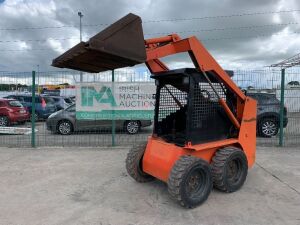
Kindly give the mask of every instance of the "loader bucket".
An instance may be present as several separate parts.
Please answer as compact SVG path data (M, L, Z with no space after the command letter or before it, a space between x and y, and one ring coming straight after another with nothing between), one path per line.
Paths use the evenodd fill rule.
M91 38L86 42L81 42L70 49L52 61L52 66L63 68L68 68L88 72L100 72L129 66L133 66L137 64L144 63L146 59L146 53L143 33L141 21L141 18L135 15L130 13Z

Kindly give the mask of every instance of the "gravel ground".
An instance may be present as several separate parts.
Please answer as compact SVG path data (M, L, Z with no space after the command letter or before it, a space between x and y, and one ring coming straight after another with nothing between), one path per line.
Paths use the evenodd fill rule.
M259 148L257 154L257 163L249 172L247 180L242 189L234 193L227 194L214 190L204 204L192 210L183 209L169 197L166 185L159 181L143 184L137 183L127 175L124 162L128 148L124 147L114 148L51 148L29 149L0 148L0 224L24 225L47 224L71 225L84 224L90 225L99 224L105 225L126 224L254 224L300 224L300 153L299 149Z

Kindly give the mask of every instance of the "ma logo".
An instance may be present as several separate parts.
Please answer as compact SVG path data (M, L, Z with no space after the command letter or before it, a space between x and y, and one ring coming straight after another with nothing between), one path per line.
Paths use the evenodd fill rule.
M117 106L115 99L113 95L110 87L103 86L98 93L94 87L88 86L86 87L81 87L81 105L84 106L93 106L93 101L95 98L97 102L100 103L104 103L109 104L112 106Z

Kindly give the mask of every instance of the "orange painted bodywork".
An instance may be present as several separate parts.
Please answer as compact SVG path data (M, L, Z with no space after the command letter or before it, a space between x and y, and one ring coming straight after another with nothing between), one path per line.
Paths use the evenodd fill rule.
M225 101L221 99L219 101L230 119L237 129L237 137L223 140L216 141L195 145L189 145L182 147L174 145L176 144L166 142L162 139L154 135L148 139L148 143L143 158L143 171L163 181L167 182L171 170L175 162L183 155L192 155L203 159L210 163L216 151L221 148L228 146L235 146L240 148L244 151L248 161L248 167L251 168L255 162L256 142L256 101L244 95L243 93L214 59L196 37L181 39L176 35L172 35L155 39L145 40L147 55L146 65L152 73L167 71L169 68L158 59L166 56L182 52L188 52L197 69L204 71L214 71L218 77L237 97L237 107L236 117L230 110Z

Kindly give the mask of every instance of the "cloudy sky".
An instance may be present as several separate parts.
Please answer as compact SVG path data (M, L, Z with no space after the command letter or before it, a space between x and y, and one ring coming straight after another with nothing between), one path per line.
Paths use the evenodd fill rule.
M0 71L30 71L39 67L41 71L56 70L50 66L52 59L56 57L72 46L79 42L79 22L78 11L83 12L83 39L86 40L104 28L103 24L109 24L130 12L140 15L143 21L144 32L147 38L177 32L183 37L196 35L223 67L228 69L247 68L255 69L275 63L300 52L300 27L298 23L300 18L300 0L184 0L101 0L0 0ZM185 56L177 56L166 60L174 67L190 66Z

